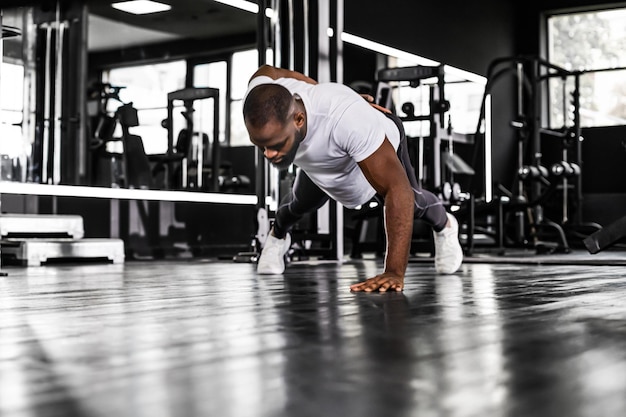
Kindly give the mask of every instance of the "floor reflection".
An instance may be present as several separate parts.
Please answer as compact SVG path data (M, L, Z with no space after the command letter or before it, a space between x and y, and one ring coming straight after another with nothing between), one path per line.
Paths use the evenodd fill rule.
M626 295L626 279L619 268L554 267L476 264L466 265L458 275L438 276L430 265L410 265L404 293L351 293L348 285L371 275L381 267L378 260L343 263L304 263L291 266L285 276L256 276L253 265L241 264L180 262L90 266L17 269L0 281L0 413L1 417L88 416L256 416L279 417L306 416L563 416L626 416L626 310L622 301Z

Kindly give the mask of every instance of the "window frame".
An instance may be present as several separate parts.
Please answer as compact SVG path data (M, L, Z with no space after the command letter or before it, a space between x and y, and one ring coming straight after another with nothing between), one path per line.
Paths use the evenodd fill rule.
M622 59L624 63L614 67L580 68L571 68L571 65L552 61L554 53L550 30L551 26L550 19L559 17L580 14L607 12L616 10L626 14L626 2L608 7L591 7L564 9L545 12L542 15L541 36L541 46L540 53L547 61L564 68L580 74L581 128L619 126L626 126L626 114L620 117L605 113L604 122L598 121L602 116L602 112L595 116L590 115L594 108L585 109L586 103L594 104L598 99L595 91L596 85L602 82L596 82L596 78L602 77L609 73L626 72L626 53ZM564 106L560 109L555 108L557 102L563 103L561 98L554 95L555 88L547 88L548 106L544 115L547 119L547 124L552 127L559 122L567 123ZM607 122L614 116L614 122ZM614 88L623 84L613 84ZM619 75L614 78L619 79ZM589 95L591 89L591 98Z

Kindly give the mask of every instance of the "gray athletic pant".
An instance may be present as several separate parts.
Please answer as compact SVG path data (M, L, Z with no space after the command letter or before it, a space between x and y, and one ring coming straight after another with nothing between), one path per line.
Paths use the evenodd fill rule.
M273 232L276 237L283 238L286 234L304 215L320 208L328 201L329 196L315 184L311 180L303 170L298 170L292 189L281 201L276 213ZM446 211L440 199L434 194L419 187L412 164L409 158L407 140L401 120L394 114L385 114L396 123L400 132L400 142L397 152L398 157L404 167L415 196L414 212L416 218L422 219L436 231L442 231L447 222ZM376 195L377 199L383 202L382 196Z

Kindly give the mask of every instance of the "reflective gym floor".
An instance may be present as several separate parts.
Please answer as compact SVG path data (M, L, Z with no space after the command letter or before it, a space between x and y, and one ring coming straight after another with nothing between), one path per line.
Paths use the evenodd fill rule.
M6 276L0 278L0 416L5 417L137 417L238 416L266 417L511 416L622 417L626 415L626 277L624 265L575 264L576 255L570 253L572 263L466 262L458 274L438 277L430 261L410 262L404 293L350 293L349 285L380 270L381 260L370 259L342 262L300 262L292 264L284 276L257 277L252 264L193 260L45 265L41 267L3 267ZM626 260L626 252L615 255Z

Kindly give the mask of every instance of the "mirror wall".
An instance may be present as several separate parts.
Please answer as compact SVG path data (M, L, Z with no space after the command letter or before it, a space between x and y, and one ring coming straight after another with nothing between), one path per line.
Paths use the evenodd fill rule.
M215 1L177 0L169 11L147 14L131 14L112 7L113 0L84 0L57 2L31 2L30 6L2 8L4 26L18 28L23 35L5 40L2 69L2 119L0 141L3 181L34 183L244 193L253 194L254 156L239 118L242 90L256 65L256 14Z
M51 1L3 9L3 24L20 29L23 36L5 40L2 85L2 119L0 145L2 179L7 181L128 188L143 188L254 194L255 157L241 120L241 101L247 80L257 65L257 18L255 13L210 0L192 0L162 1L175 6L169 11L140 15L123 12L112 7L113 0L77 0L59 3ZM370 82L381 66L415 64L408 61L394 63L383 51L376 51L377 62L367 73ZM358 49L371 47L351 45L353 53L362 54ZM455 116L455 127L460 127L462 118ZM419 91L401 88L398 93ZM124 159L131 148L137 152Z

